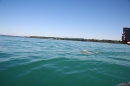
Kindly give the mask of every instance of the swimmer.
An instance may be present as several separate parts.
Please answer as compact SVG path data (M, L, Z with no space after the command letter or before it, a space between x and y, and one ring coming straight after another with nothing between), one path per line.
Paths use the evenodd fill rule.
M84 54L94 54L94 52L90 52L86 50L84 50L80 51ZM95 52L95 54L97 53L99 52Z
M85 54L89 51L86 50L82 50L82 53Z

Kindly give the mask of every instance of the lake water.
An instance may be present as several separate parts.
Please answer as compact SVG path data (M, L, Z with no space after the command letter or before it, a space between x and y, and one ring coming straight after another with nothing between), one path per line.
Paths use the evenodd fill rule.
M0 86L115 86L120 83L125 82L129 82L130 80L130 45L120 44L101 43L89 42L72 41L62 40L40 39L32 38L12 37L0 36ZM91 53L85 54L81 52L82 50L87 50Z

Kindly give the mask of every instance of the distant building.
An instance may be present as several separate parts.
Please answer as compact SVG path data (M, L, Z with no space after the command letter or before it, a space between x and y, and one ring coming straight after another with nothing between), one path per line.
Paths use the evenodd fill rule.
M128 27L123 27L123 31L125 36L125 41L130 41L130 28Z

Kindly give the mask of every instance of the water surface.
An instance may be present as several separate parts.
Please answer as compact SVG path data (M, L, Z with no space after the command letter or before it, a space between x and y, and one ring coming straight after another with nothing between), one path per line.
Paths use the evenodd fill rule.
M130 46L122 44L99 43L91 42L70 41L62 40L40 39L31 38L13 37L0 36L0 86L115 86L120 83L125 82L129 82L130 80ZM92 53L86 54L82 54L81 50L87 50Z

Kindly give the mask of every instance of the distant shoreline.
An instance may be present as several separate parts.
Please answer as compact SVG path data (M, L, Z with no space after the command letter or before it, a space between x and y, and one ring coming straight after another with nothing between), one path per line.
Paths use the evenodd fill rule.
M108 43L121 44L126 44L122 42L123 41L117 40L111 40L101 39L103 40L96 39L92 39L78 38L68 38L56 37L52 37L38 36L24 36L27 38L37 38L44 39L48 39L61 40L67 40L76 41L80 41L91 42L95 42Z
M67 38L57 37L52 37L38 36L20 36L6 35L0 35L1 36L5 36L18 37L32 38L48 39L61 40L65 40L78 41L91 42L95 42L108 43L121 44L127 44L119 40L113 40L101 39L103 40L96 39L92 39L78 38L71 38L65 37Z

